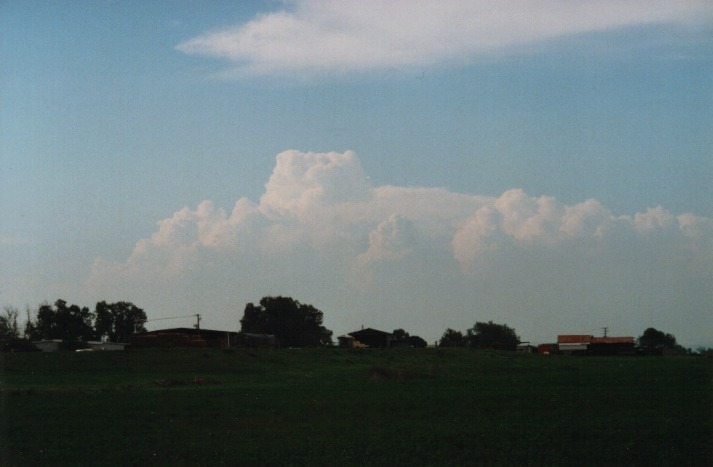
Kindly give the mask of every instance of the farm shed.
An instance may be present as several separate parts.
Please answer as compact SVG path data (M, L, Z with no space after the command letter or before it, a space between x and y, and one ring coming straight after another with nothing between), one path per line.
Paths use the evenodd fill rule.
M608 337L592 337L590 343L588 350L588 353L594 355L620 355L633 354L635 351L635 338L630 336L620 337Z
M132 336L129 348L168 347L200 347L223 348L238 347L267 348L278 347L279 343L275 335L264 334L245 333L230 331L189 328L171 328L140 333Z
M553 343L548 343L544 344L539 344L537 350L540 355L546 355L555 354L559 353L559 349L557 344Z
M131 339L129 348L166 347L209 347L226 348L230 347L232 342L236 340L239 333L229 331L189 328L172 328L145 332L133 335Z
M279 346L279 344L276 336L271 334L243 333L242 332L231 338L231 346L255 348L274 348Z
M165 332L153 331L151 332L136 334L131 337L127 349L158 348L190 347L197 348L202 348L207 347L207 342L198 335L192 335L175 332Z
M53 339L50 340L33 341L33 345L43 352L54 352L59 350L61 345L63 341L60 339Z
M557 341L559 352L566 354L576 354L585 353L589 345L592 335L558 335Z
M619 337L610 337L606 336L600 337L595 337L591 335L559 335L557 341L558 347L560 352L566 354L608 355L624 355L634 353L635 341L634 337L629 336Z
M538 349L538 348L532 345L528 342L522 342L517 345L516 350L517 352L522 353L537 353Z
M339 347L344 348L365 348L369 346L359 341L352 336L348 334L338 337Z
M391 333L370 328L363 329L349 333L347 334L357 341L369 347L390 347L394 339Z
M89 341L87 343L90 349L95 350L101 350L114 351L123 350L129 344L125 343L104 342L96 341Z

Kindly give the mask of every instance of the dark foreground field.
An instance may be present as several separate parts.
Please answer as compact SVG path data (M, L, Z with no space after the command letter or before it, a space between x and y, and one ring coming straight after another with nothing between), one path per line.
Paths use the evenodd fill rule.
M342 350L338 349L233 351L177 349L127 352L3 354L2 359L2 465L353 465L713 465L713 360L703 358L603 358L549 357L457 349Z

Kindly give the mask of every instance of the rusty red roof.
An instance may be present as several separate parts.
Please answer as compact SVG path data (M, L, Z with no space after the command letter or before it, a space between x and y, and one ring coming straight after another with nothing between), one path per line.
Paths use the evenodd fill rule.
M590 343L592 336L590 335L558 335L557 340L557 344L575 344Z
M589 335L558 335L557 342L559 344L629 344L635 342L635 338L630 336L614 337L596 337Z

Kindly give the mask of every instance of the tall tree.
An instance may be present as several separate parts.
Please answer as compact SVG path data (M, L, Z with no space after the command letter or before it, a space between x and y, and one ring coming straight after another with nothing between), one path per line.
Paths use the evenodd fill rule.
M660 354L666 349L672 349L677 347L676 338L671 334L665 333L654 328L650 327L645 330L642 336L637 339L637 343L640 349L649 354Z
M91 340L94 334L92 323L93 313L86 307L80 307L76 305L67 305L66 301L60 299L55 302L54 307L48 304L41 305L37 311L34 320L29 319L26 328L29 338L36 339L60 339L69 342L77 342Z
M136 306L132 303L122 301L114 303L108 304L104 301L97 303L95 309L95 338L112 342L128 342L130 337L135 333L145 331L144 325L147 320L147 316L143 309Z
M18 320L19 312L16 308L9 306L5 306L2 313L0 316L0 340L4 340L18 338L20 334Z
M278 297L267 296L262 298L257 306L249 302L245 308L243 317L240 321L242 332L253 333L272 334L276 336L281 346L294 347L328 345L332 344L332 332L323 326L323 313L312 305L303 304L289 297L276 296Z
M466 339L462 332L447 327L439 342L439 347L465 347L467 343Z
M520 340L514 329L504 324L497 324L490 321L488 322L477 322L472 328L468 329L466 338L471 347L480 348L489 348L503 350L516 350L518 344Z

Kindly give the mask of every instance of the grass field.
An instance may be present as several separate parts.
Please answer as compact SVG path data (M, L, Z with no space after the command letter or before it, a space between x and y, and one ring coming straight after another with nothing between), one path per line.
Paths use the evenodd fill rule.
M704 358L601 358L553 357L460 349L404 349L215 350L171 349L117 352L2 354L2 465L34 466L49 465L458 465L713 465L713 360Z

